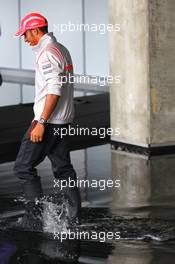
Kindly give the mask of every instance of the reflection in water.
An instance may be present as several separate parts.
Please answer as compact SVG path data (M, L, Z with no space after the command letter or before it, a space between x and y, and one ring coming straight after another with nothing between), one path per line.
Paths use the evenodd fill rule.
M148 158L147 156L137 154L133 154L121 151L112 151L112 171L113 179L120 177L121 186L120 191L113 189L113 196L112 209L115 214L121 214L122 210L126 213L132 210L132 212L137 211L139 215L146 216L157 216L164 218L169 216L173 217L175 214L175 180L174 176L175 172L175 155L164 156L160 156Z
M64 263L77 263L80 253L80 241L70 241L66 240L61 243L61 242L45 238L36 234L34 235L31 233L23 233L19 232L17 233L13 232L7 234L1 232L0 251L0 263L15 263L26 264L30 263L34 264L43 263ZM23 241L23 243L20 242Z
M133 242L118 243L115 247L112 253L112 254L109 255L108 259L107 264L156 264L170 264L174 263L175 253L175 244L170 243L165 245L166 244L150 244L142 242L137 242L131 241Z
M151 182L150 177L152 176L148 173L149 167L150 169L149 163L146 157L130 154L123 152L116 152L112 151L112 162L113 178L116 174L120 179L121 188L120 186L120 192L113 190L113 206L117 208L127 208L147 206L150 205L151 193Z
M107 263L108 264L120 263L125 264L152 264L153 256L153 251L150 246L149 244L143 243L139 245L140 244L129 243L131 244L127 243L123 244L121 242L118 246L117 244L114 250L113 249L112 255L109 256Z
M74 159L76 170L80 172L79 178L92 180L109 179L118 180L120 178L121 188L109 188L102 191L98 188L82 188L81 193L84 202L88 202L88 207L82 208L82 224L77 226L73 230L92 233L93 231L100 232L121 232L121 239L117 241L113 240L102 242L90 240L86 241L71 240L67 240L61 243L59 240L54 240L53 232L58 230L67 231L66 222L69 203L66 203L65 195L61 194L58 189L53 190L53 186L50 171L46 163L40 169L42 184L39 177L32 183L25 182L23 185L23 191L25 195L21 200L16 198L17 203L14 203L15 196L19 196L19 188L12 177L9 173L9 167L1 166L0 169L1 184L0 189L1 203L0 210L1 214L0 223L0 258L6 263L91 263L106 263L111 264L115 263L124 264L132 263L155 264L173 263L175 253L175 237L174 214L175 191L174 187L175 155L154 157L149 159L145 156L126 152L111 150L110 145L105 145L87 149L85 154L84 150L76 151ZM76 204L73 193L65 192L69 202L73 200ZM25 214L20 212L21 208L25 209ZM10 213L13 209L14 214ZM80 160L83 162L79 165Z
M11 256L13 256L16 251L17 250L15 245L13 243L9 243L6 241L0 241L0 263L9 263Z

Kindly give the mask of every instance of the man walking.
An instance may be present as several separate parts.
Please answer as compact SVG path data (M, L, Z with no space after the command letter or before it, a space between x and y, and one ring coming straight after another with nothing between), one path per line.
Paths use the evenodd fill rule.
M37 174L36 166L43 161L46 156L50 159L52 166L53 173L55 178L61 181L65 181L72 180L77 181L76 174L70 160L70 155L67 144L68 136L60 137L54 134L55 130L67 129L72 121L74 116L73 93L73 84L68 81L68 77L73 75L73 67L71 57L68 50L63 45L58 43L52 32L48 34L48 23L45 17L37 13L30 13L21 20L20 29L15 35L20 37L24 36L24 41L28 43L36 54L35 90L34 113L34 119L30 127L25 134L22 141L20 149L15 162L14 171L18 178L31 182L39 178ZM68 187L65 191L70 203L69 219L74 222L79 219L81 203L78 188L75 186L74 188Z

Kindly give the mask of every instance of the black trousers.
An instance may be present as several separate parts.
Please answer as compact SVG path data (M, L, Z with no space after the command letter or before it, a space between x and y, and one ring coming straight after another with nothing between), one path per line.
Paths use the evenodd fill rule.
M70 160L70 153L68 147L68 135L62 137L58 136L58 133L55 135L54 131L66 127L66 128L70 125L47 124L45 130L43 141L38 143L33 143L30 139L30 133L31 127L29 127L22 140L21 146L18 154L16 160L14 167L14 172L18 178L26 180L30 180L34 179L37 175L37 171L35 167L39 164L44 160L46 156L50 159L54 176L58 179L64 177L64 178L69 177L76 180L76 175Z
M66 181L71 180L77 181L76 173L71 163L70 156L70 152L68 146L68 135L62 137L57 134L59 133L54 133L54 131L58 131L58 129L66 128L68 129L69 124L64 125L52 124L47 123L45 130L43 140L42 142L34 143L30 140L30 135L31 127L27 130L24 136L15 162L14 169L14 173L19 179L26 180L27 184L34 183L38 177L36 166L44 160L46 156L50 159L54 176L57 179ZM79 190L76 186L74 188L68 186L63 191L71 202L73 211L69 213L72 215L72 219L77 216L79 217L80 210L81 204Z

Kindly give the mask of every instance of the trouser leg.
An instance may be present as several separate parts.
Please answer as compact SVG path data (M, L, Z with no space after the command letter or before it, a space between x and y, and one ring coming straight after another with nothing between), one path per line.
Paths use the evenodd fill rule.
M56 141L54 147L50 153L49 152L48 158L51 160L52 168L54 175L54 176L59 182L64 181L64 182L66 186L61 190L61 188L55 187L57 188L59 193L63 193L64 199L68 201L68 208L69 220L73 222L77 219L80 222L81 199L80 196L79 188L77 186L77 178L76 173L71 163L70 156L69 148L68 147L68 137L66 136L62 138L56 137ZM69 184L72 180L72 184L70 186Z
M79 190L76 185L76 183L74 187L69 187L69 179L75 182L77 179L75 171L71 163L70 158L70 153L68 148L67 137L61 138L54 136L54 131L53 129L55 125L47 124L45 131L43 141L39 143L34 143L30 141L28 134L29 130L26 133L23 138L20 149L15 162L14 169L15 175L19 178L31 183L34 182L37 176L37 171L35 167L41 162L43 161L46 156L48 156L52 164L52 168L55 178L61 180L65 180L67 183L67 187L62 190L64 197L68 200L69 210L69 217L73 222L76 218L80 219L80 214L81 202ZM61 125L57 127L62 127Z
M43 192L41 183L40 178L41 177L35 177L35 179L29 181L27 180L24 181L24 183L22 183L22 190L25 196L28 200L34 200L35 198L39 198L43 196Z
M44 159L43 151L42 153L43 147L43 143L34 143L31 141L30 140L28 136L28 131L27 131L24 136L15 162L14 168L14 172L17 177L21 179L28 180L33 180L37 175L37 171L35 167L36 166Z
M36 228L37 231L42 229L42 205L37 203L34 199L39 198L43 195L41 183L40 178L37 174L36 166L41 162L42 162L47 154L48 150L48 146L50 146L52 142L49 142L50 136L48 136L48 130L46 127L43 142L38 143L34 143L30 140L29 136L30 128L29 128L23 137L21 145L15 162L14 169L15 174L21 181L21 186L24 196L27 200L27 203L24 204L25 210L25 214L22 219L20 223L22 227L31 229Z

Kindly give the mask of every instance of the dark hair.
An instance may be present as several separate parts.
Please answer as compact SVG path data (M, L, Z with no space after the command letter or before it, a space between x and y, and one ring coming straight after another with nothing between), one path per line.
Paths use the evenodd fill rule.
M40 27L39 30L44 33L48 33L48 26L43 26L45 27Z

